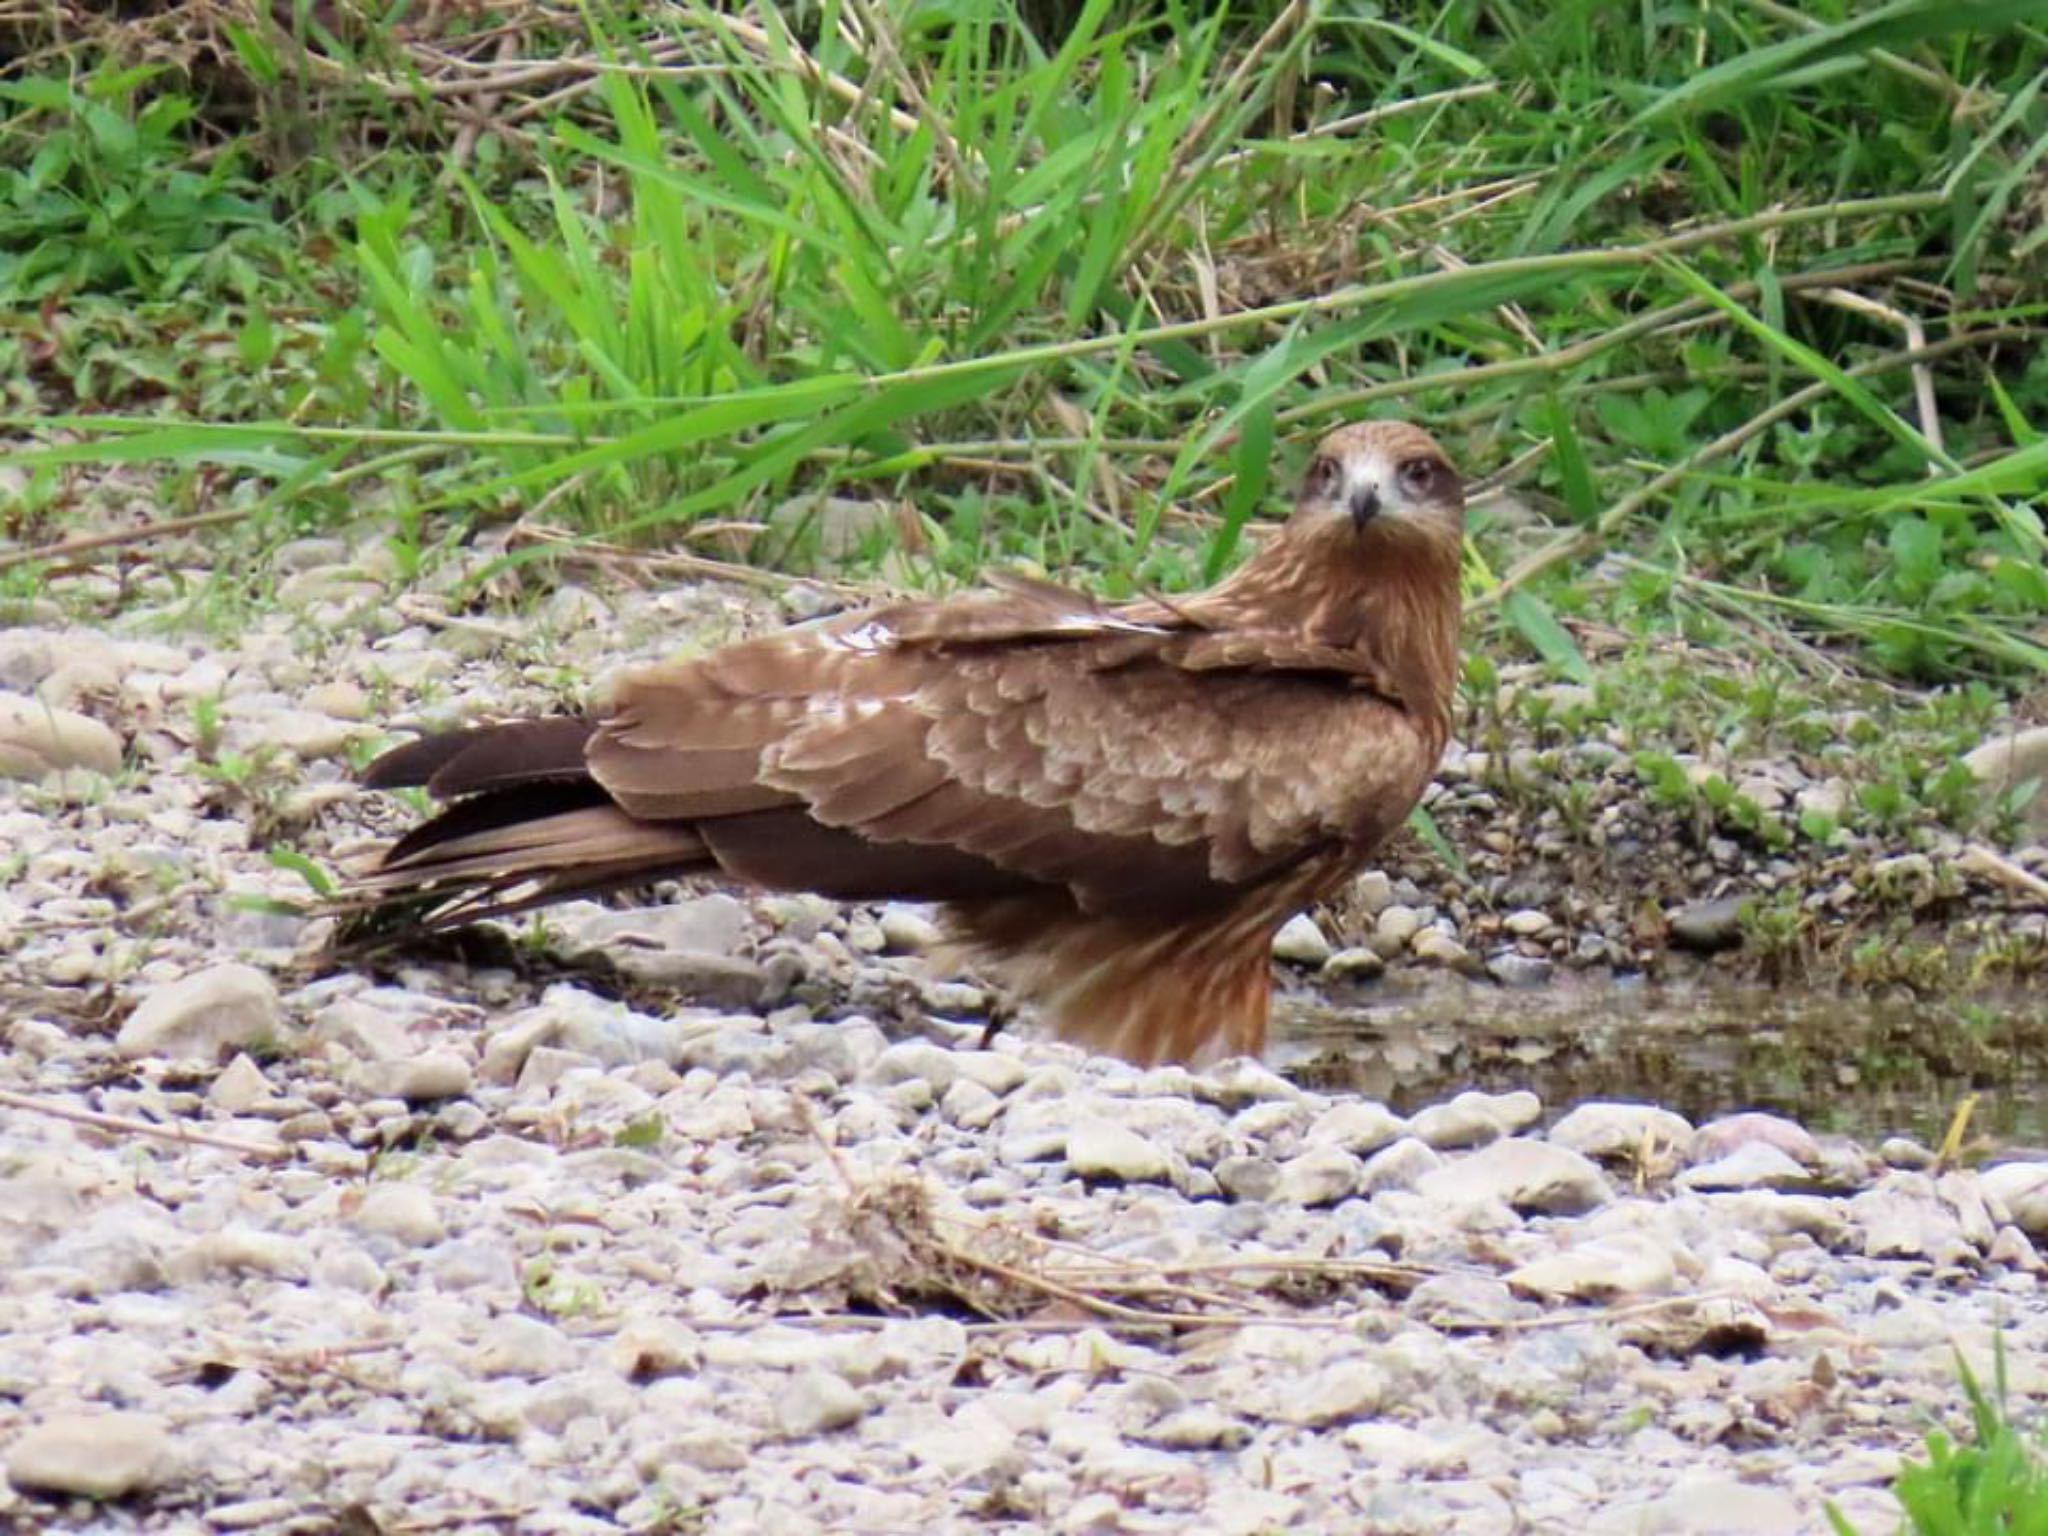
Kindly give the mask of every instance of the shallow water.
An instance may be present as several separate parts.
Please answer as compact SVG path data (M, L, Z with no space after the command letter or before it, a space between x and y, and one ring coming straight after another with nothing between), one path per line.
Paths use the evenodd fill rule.
M1512 991L1464 981L1438 979L1416 984L1391 980L1342 994L1295 994L1276 999L1271 1061L1305 1085L1364 1093L1404 1113L1467 1088L1534 1090L1551 1120L1583 1100L1609 1098L1658 1103L1698 1121L1742 1109L1764 1109L1869 1142L1899 1133L1937 1144L1963 1098L1978 1094L1970 1131L2011 1144L2048 1146L2048 1001L2021 995L1968 1005L1743 987L1564 981L1542 989Z

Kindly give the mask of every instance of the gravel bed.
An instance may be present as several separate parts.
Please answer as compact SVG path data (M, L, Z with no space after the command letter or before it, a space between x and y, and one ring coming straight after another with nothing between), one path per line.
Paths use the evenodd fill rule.
M2048 1241L2048 1161L1954 1171L1903 1138L1867 1148L1754 1113L1693 1124L1661 1108L1465 1093L1403 1117L1371 1101L1309 1092L1256 1063L1144 1071L1013 1033L981 1046L981 990L934 967L926 912L690 889L637 909L579 903L467 953L325 960L304 877L272 848L340 864L412 813L352 794L349 766L382 732L547 707L604 661L712 644L764 622L763 604L712 590L606 596L566 587L516 625L419 590L394 600L378 559L315 539L288 548L281 604L226 639L190 637L141 600L93 631L41 618L0 637L0 1096L0 1528L161 1531L956 1531L1794 1532L1820 1530L1830 1501L1867 1533L1895 1526L1887 1480L1933 1421L1958 1421L1957 1351L1988 1377L1999 1340L2017 1407L2048 1394L2039 1243ZM1293 928L1282 957L1295 966L1434 964L1420 935L1555 964L1582 942L1536 906L1458 916L1397 872L1364 882L1371 932Z

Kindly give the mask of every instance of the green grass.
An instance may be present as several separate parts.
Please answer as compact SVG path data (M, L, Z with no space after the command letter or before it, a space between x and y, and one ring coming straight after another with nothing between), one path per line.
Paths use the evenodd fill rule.
M2048 489L2048 38L2036 6L1995 1L1631 6L1605 2L1207 8L971 1L826 7L748 23L698 3L591 10L578 30L526 16L517 58L465 36L290 39L249 15L185 68L135 62L106 28L0 75L0 374L25 483L0 516L18 539L54 539L91 514L91 476L117 463L160 476L164 515L203 516L236 497L255 543L371 515L426 552L461 526L521 516L603 538L686 544L706 524L745 533L787 496L826 491L914 505L922 534L897 577L955 582L989 561L1025 560L1115 593L1199 584L1230 564L1249 520L1283 509L1293 470L1320 431L1365 413L1409 415L1438 431L1473 475L1503 475L1512 495L1476 503L1470 588L1490 645L1584 680L1587 624L1801 654L1812 644L1873 673L2026 687L2048 667L2042 500Z
M1958 1358L1958 1369L1970 1412L1972 1436L1959 1442L1937 1428L1925 1436L1926 1460L1905 1465L1891 1487L1907 1518L1904 1530L1914 1536L2048 1536L2048 1444L2016 1427L2007 1410L2006 1357L2001 1343L1994 1349L1994 1389L1988 1392L1964 1359ZM1831 1508L1830 1523L1837 1536L1859 1536L1854 1526Z

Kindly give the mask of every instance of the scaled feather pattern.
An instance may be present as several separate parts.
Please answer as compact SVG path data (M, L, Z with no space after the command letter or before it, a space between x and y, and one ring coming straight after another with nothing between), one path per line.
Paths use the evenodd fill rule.
M429 925L446 926L672 876L700 874L850 900L934 900L972 958L1069 1040L1139 1062L1202 1062L1264 1049L1273 935L1291 914L1340 890L1419 800L1447 740L1455 679L1463 497L1459 479L1429 436L1407 424L1365 423L1331 433L1312 458L1292 516L1232 575L1199 595L1108 605L1049 583L1007 577L982 594L873 608L628 673L601 714L489 725L421 739L383 755L365 773L369 787L423 786L448 808L395 843L357 888L374 899L430 898Z

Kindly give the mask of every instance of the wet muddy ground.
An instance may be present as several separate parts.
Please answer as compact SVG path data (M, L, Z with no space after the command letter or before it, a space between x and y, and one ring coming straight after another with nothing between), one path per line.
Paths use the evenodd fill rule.
M1553 1117L1590 1098L1658 1103L1696 1120L1743 1109L1765 1109L1870 1143L1895 1134L1937 1145L1962 1101L1977 1094L1970 1129L2009 1145L2048 1146L2048 999L2017 994L1962 1003L1746 986L1566 980L1521 992L1456 979L1392 977L1368 987L1321 993L1301 992L1276 1000L1273 1064L1305 1085L1366 1094L1404 1113L1465 1088L1532 1089Z

